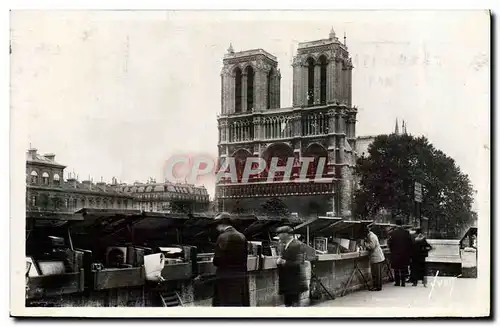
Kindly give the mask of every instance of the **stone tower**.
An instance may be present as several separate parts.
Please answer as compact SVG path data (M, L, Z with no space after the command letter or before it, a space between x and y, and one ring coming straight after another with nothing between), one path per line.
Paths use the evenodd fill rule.
M340 43L332 27L328 39L299 43L297 54L294 59L293 66L293 105L301 107L313 106L331 104L343 104L347 106L351 106L352 93L351 91L352 79L352 62L345 44Z
M274 206L278 201L291 212L304 216L333 212L338 216L350 216L352 196L354 185L353 177L355 140L355 129L357 109L351 106L351 73L353 67L346 45L340 42L332 28L328 39L299 43L297 54L293 61L293 107L280 108L280 74L276 57L261 49L237 52L230 46L223 60L222 79L222 111L218 117L219 133L219 158L222 162L226 157L233 157L237 163L238 175L242 172L246 158L259 157L268 162L274 157L280 158L278 165L286 165L288 158L294 158L292 181L282 181L279 174L269 181L267 170L245 181L236 183L222 180L216 185L216 196L218 200L218 209L233 212L257 212L270 201ZM326 162L321 178L310 181L299 180L300 160L305 157L314 158L306 176L317 177L316 170L320 161Z
M221 73L222 91L222 114L246 113L258 110L272 109L280 107L280 83L281 75L277 68L278 64L276 57L261 49L251 50L239 52L235 52L231 44L223 60L223 68Z

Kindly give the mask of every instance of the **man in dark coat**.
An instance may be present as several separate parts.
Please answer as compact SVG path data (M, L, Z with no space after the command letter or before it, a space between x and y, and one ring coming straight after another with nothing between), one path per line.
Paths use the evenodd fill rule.
M390 250L391 258L391 265L394 271L395 282L395 286L405 286L406 278L408 273L408 269L412 252L413 243L409 232L402 227L402 222L399 218L396 222L397 227L391 232L388 242L388 246Z
M419 280L422 280L424 286L426 287L427 282L426 277L426 257L428 256L428 252L433 249L427 241L420 228L416 228L416 235L414 239L413 247L413 251L411 261L411 279L413 286L417 286Z
M222 213L215 218L216 227L220 234L217 238L213 262L216 267L216 275L212 306L250 306L247 269L248 244L245 236L230 225L230 215L226 213Z
M279 277L279 294L284 296L284 304L288 307L300 305L300 294L308 290L307 282L303 272L303 264L305 259L305 255L301 242L293 238L293 229L288 226L278 227L276 231L280 240L281 246L281 254L277 261Z

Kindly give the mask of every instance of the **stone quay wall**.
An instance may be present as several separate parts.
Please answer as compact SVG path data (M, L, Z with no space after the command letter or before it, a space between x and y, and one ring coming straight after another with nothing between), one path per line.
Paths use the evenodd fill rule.
M146 284L139 286L112 289L62 295L56 298L45 299L36 301L40 306L44 303L52 303L51 306L120 307L124 306L131 307L158 306L159 294L177 294L182 306L211 306L215 267L211 262L198 263L199 276L195 278L189 278L170 281L160 286ZM341 296L345 287L349 283L345 293L346 297L351 292L365 288L364 280L359 272L363 274L367 282L371 284L371 278L368 255L365 251L357 253L319 255L319 259L312 262L305 261L303 267L306 278L312 287L301 295L301 305L305 306L309 304L312 297L316 301L330 300L329 296L317 282L318 280L333 295L337 297ZM250 302L251 306L270 307L283 306L283 297L278 294L279 280L275 257L269 257L253 258L249 257L249 278ZM383 277L385 281L389 281L389 273L388 266L384 266ZM355 269L356 265L360 271Z

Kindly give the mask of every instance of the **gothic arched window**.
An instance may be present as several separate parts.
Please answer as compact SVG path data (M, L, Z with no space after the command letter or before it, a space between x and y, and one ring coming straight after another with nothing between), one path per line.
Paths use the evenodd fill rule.
M327 82L327 61L326 57L323 55L319 58L320 72L320 103L324 105L325 103L326 105Z
M242 111L242 72L240 68L239 67L235 69L235 74L234 72L235 78L235 112L238 113Z
M314 86L315 88L314 81L314 75L315 63L313 58L308 58L307 62L308 72L308 79L307 100L307 104L310 105L314 104Z
M254 71L252 67L248 66L246 69L247 89L247 100L246 98L247 104L247 111L251 111L253 109L254 103Z

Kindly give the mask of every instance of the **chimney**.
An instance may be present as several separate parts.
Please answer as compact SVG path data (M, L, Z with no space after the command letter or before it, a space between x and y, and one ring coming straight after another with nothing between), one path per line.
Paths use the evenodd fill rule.
M77 180L74 176L74 174L68 177L67 182L72 186L70 187L76 188L77 186Z
M47 154L44 154L44 157L52 162L56 161L55 160L55 154L51 153Z
M88 188L91 189L92 184L91 180L85 180L81 182L83 183L82 184Z
M103 178L101 175L100 181L95 184L98 186L106 186L106 182L104 182Z
M30 160L34 160L36 158L37 150L36 148L31 148L28 150L29 158Z

